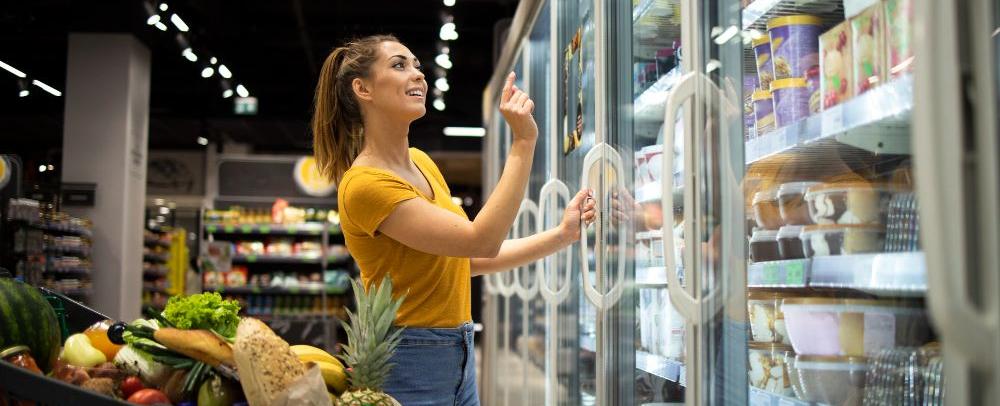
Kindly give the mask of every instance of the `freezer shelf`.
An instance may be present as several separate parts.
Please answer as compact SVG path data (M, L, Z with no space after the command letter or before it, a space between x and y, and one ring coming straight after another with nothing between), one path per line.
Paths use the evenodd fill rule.
M764 262L754 263L748 267L748 288L798 288L805 287L846 288L860 290L878 294L888 294L904 296L922 296L927 290L926 269L926 260L923 252L911 252L907 253L888 253L814 257L810 259Z
M742 26L743 30L752 29L765 32L767 21L774 17L795 14L809 14L819 16L827 26L832 24L844 20L844 13L843 0L755 0L742 10Z
M667 288L667 283L666 276L664 267L648 267L637 269L635 281L635 285L640 288Z
M679 67L675 67L657 80L650 88L642 92L634 101L634 119L639 122L662 122L664 118L665 107L667 98L669 92L678 81L683 77Z
M636 351L635 367L640 370L672 382L678 383L683 387L686 383L686 366L680 361L649 353L644 351Z
M749 400L749 406L808 406L817 405L817 404L779 395L764 391L755 387L750 387Z
M793 153L820 158L837 155L840 148L845 145L880 154L906 154L910 153L909 116L913 107L913 75L907 75L875 88L844 103L830 108L784 127L779 128L746 142L745 157L748 165L765 159L779 153Z

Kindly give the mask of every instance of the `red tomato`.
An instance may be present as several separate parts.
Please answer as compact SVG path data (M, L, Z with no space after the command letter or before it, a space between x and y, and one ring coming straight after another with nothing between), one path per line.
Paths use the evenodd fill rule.
M136 376L130 376L125 379L122 383L120 387L123 396L127 399L133 394L145 388L140 378Z
M132 394L127 400L128 402L143 405L169 405L171 404L167 396L161 391L154 389L150 389L142 389Z

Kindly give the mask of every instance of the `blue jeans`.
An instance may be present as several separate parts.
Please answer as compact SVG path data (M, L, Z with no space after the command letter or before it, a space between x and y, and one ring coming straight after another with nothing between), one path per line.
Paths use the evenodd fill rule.
M479 400L477 390L473 336L474 332L472 323L466 323L457 328L406 328L402 334L400 343L390 361L394 365L385 386L384 390L405 406L479 406Z

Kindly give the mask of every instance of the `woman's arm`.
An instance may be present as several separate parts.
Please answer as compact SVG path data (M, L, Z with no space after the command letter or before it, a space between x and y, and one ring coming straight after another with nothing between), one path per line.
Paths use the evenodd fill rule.
M518 211L530 173L538 130L532 115L534 105L530 97L513 84L515 77L513 71L505 81L499 109L512 129L514 138L500 179L494 191L472 222L423 199L411 199L399 204L380 224L379 231L411 248L432 254L457 257L492 257L497 255Z
M527 237L503 241L498 255L491 258L471 258L471 275L475 276L504 271L533 262L559 251L577 241L580 236L580 223L589 224L596 218L595 202L589 198L592 193L588 190L581 190L568 204L561 223L555 228Z

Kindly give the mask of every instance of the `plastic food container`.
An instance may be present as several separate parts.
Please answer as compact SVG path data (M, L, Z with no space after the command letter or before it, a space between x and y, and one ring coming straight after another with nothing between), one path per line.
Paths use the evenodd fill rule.
M800 236L804 255L808 258L816 256L845 255L881 252L884 246L885 228L879 225L845 224L838 225L818 225L804 226Z
M749 385L771 393L786 396L792 395L793 391L790 382L789 371L786 365L785 352L790 349L787 345L764 343L749 343L748 350L749 365L748 376Z
M752 205L754 212L754 216L758 227L769 230L776 230L784 225L780 215L776 189L769 189L755 193L752 201Z
M821 90L824 108L828 108L841 103L851 98L854 90L851 81L853 74L853 58L850 25L848 20L835 26L819 37L819 42L821 57L820 62L822 75Z
M778 235L778 230L756 230L753 234L750 240L750 257L753 262L759 262L776 261L781 259L777 237Z
M786 329L784 316L780 309L781 304L783 299L793 297L789 294L770 291L751 291L748 296L747 304L753 342L791 344Z
M770 85L774 77L774 70L773 61L771 55L771 49L770 38L765 35L752 42L756 61L757 74L757 78L760 88L766 90L770 90Z
M663 145L654 145L642 148L640 151L644 156L646 165L645 165L647 176L647 181L657 183L661 181L662 175L662 165Z
M789 379L793 392L796 398L803 399L803 393L804 393L799 373L796 364L796 355L793 349L789 348L784 352L785 366L788 371Z
M867 359L860 357L822 357L797 355L794 367L798 375L802 393L796 395L801 399L808 402L816 402L834 406L861 406L863 402L866 373L868 369Z
M748 141L753 138L756 119L754 114L753 95L758 86L758 82L756 77L747 75L748 76L744 76L743 95L743 101L744 131L745 141Z
M771 92L774 104L775 120L775 126L780 128L807 117L810 113L810 100L812 92L805 78L786 78L773 81Z
M773 18L768 21L767 25L774 68L774 80L789 78L804 78L809 69L819 65L818 48L818 38L820 33L822 21L818 17L809 15L791 15Z
M785 224L790 225L807 225L814 224L809 213L809 207L804 198L808 188L820 184L817 182L789 182L781 185L777 193L780 215Z
M882 23L882 7L876 3L851 19L852 48L854 52L853 77L854 91L856 95L863 93L881 84L886 78L885 38L883 33L884 29Z
M805 195L805 199L809 208L809 214L814 223L819 224L885 224L888 208L893 192L899 190L888 186L878 186L865 182L850 182L848 183L828 183L809 187Z
M805 226L789 225L780 228L777 234L778 249L781 259L787 260L794 259L802 259L806 257L800 235Z
M926 315L922 307L915 303L887 300L842 299L810 297L784 299L781 308L790 340L796 353L802 355L837 356L862 356L886 349L891 349L901 346L918 346L926 343L928 327Z
M757 134L758 137L775 129L775 122L774 107L771 93L766 90L759 89L753 92L752 97Z

